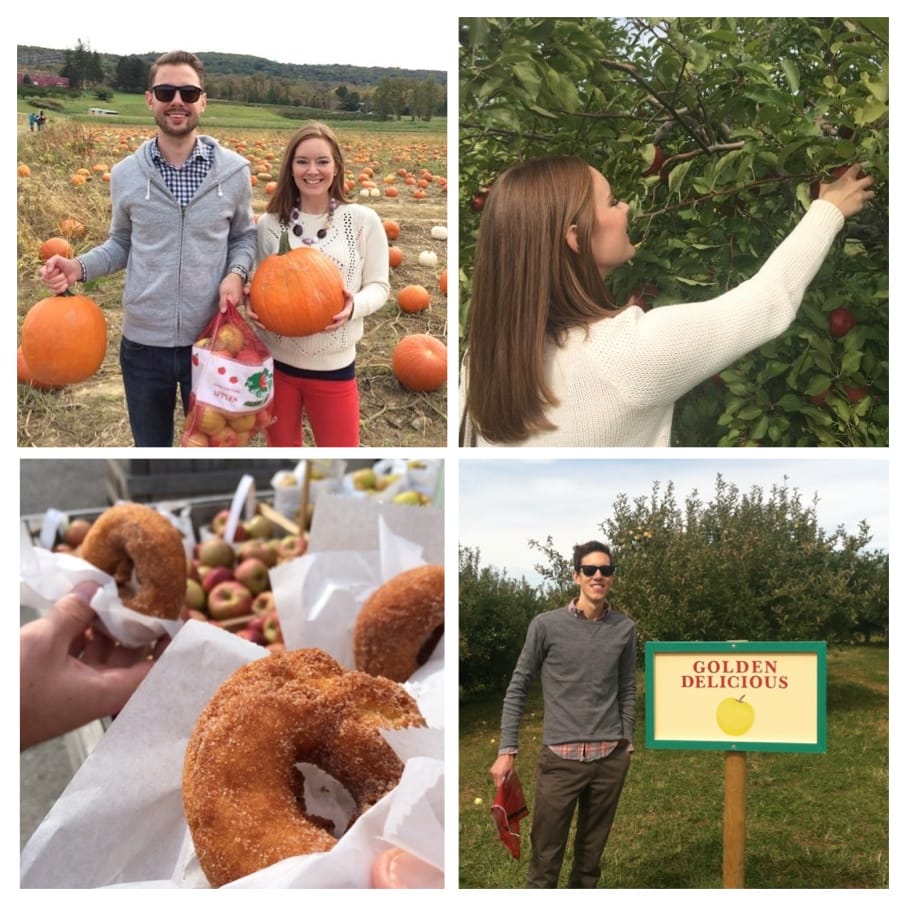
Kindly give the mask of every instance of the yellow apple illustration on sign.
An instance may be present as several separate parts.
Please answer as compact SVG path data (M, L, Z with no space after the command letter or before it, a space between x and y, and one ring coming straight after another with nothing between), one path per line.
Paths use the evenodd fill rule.
M724 699L717 708L716 717L719 727L727 734L733 736L741 736L750 730L755 720L755 712L753 707L750 703L743 701L744 695L738 699L732 697Z

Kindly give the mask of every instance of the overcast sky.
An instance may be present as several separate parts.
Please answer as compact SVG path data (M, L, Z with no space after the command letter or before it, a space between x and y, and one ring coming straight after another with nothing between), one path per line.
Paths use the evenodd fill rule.
M186 49L204 57L204 51L256 55L282 63L309 64L335 64L441 70L451 69L456 65L457 17L437 9L396 12L389 9L362 17L359 8L352 6L235 5L213 6L209 4L145 5L133 9L79 14L69 0L46 0L35 15L21 16L14 27L18 44L64 49L75 47L79 39L96 52L123 55Z
M705 502L713 499L717 473L744 493L758 485L768 497L773 486L784 484L799 491L803 506L810 507L816 495L818 523L830 533L839 525L856 534L860 520L868 521L873 538L868 548L889 550L889 502L887 451L882 455L791 458L748 459L743 456L685 459L504 459L462 460L459 475L459 545L480 549L482 564L505 570L511 578L525 577L533 585L541 580L533 566L545 559L527 545L530 538L543 542L550 534L558 551L568 557L574 544L604 536L600 527L613 513L613 502L621 492L630 499L650 496L655 480L663 486L673 480L675 501L681 508L694 489Z

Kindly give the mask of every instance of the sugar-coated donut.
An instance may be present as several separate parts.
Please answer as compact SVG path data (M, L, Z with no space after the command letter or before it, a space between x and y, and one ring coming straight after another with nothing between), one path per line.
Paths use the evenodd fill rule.
M404 571L385 583L374 592L359 611L354 628L354 656L357 669L375 675L383 676L404 683L430 656L444 631L444 567L436 565L427 565Z
M401 762L378 729L425 725L414 699L395 682L344 669L331 657L317 648L268 654L239 668L222 684L198 718L186 749L182 786L184 810L200 866L212 887L218 887L291 856L330 850L337 841L324 820L306 814L302 778L296 763L316 764L346 787L355 803L354 820L396 786L403 770Z
M182 534L164 515L147 506L134 503L121 503L108 508L91 525L78 551L79 556L115 578L123 605L145 615L174 620L179 617L186 595L187 560Z

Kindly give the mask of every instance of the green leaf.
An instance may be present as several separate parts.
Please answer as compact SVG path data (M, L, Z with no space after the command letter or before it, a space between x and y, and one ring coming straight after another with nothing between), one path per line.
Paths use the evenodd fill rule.
M785 76L793 94L798 94L800 78L799 71L795 64L788 58L785 58L780 61Z

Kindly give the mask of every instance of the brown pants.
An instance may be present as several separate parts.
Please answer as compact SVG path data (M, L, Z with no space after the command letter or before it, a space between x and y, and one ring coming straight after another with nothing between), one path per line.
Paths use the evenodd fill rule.
M573 864L567 887L572 888L595 888L601 873L601 857L611 829L631 758L627 748L617 748L607 758L586 762L562 759L544 747L539 755L531 835L532 849L527 888L555 888L558 882L573 814L578 804Z

